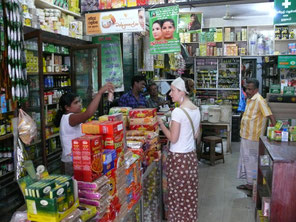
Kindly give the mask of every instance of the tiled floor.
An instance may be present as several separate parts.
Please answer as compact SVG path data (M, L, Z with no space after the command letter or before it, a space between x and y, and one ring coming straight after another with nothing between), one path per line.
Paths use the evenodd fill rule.
M199 166L199 218L198 222L254 222L255 220L254 213L255 205L251 197L247 197L247 193L236 189L236 186L241 184L245 181L236 180L236 173L239 154L239 143L232 142L232 154L225 154L225 163L223 164L222 160L217 161L215 165L211 166L203 161Z

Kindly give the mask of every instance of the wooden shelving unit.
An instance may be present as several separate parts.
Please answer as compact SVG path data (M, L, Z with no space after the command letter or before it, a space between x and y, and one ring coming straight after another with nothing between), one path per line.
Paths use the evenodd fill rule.
M294 199L296 192L296 142L277 142L268 140L266 137L260 137L259 146L258 171L257 182L257 191L256 210L261 209L262 201L262 197L270 197L271 201L269 222L277 222L281 221L290 222L295 222L295 217L296 205ZM260 156L267 155L270 160L269 166L260 166ZM263 185L263 178L267 182Z

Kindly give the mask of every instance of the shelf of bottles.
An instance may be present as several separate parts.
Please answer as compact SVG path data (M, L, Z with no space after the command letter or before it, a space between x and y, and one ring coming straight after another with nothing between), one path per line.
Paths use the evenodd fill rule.
M40 107L41 103L40 98L40 83L38 62L39 62L38 56L37 43L37 38L34 38L29 41L25 41L25 49L26 65L28 76L28 87L29 85L28 99L25 104L24 109L33 119L36 122L37 126L37 136L32 142L33 146L35 146L39 147L39 151L41 149L40 145L41 137L41 111ZM30 149L31 145L26 148Z
M277 69L278 57L276 56L267 56L269 57L264 57L264 59L262 65L262 95L265 99L267 93L269 93L270 87L271 85L276 84L280 84L280 72L278 68Z
M217 64L218 60L214 58L197 58L196 61L197 81L197 85L196 85L198 89L206 89L213 88L213 89L217 88Z
M8 139L1 141L0 146L0 177L4 176L11 173L14 169L12 168L14 167L13 160L13 140L6 140Z
M239 86L240 78L240 58L221 58L223 59L219 59L219 67L218 84L218 88L224 88L239 89L240 85Z

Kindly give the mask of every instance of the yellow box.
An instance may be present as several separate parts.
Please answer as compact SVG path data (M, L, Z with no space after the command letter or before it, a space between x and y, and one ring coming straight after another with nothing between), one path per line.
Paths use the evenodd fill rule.
M48 216L50 215L44 215L38 214L37 210L35 213L37 214L34 214L34 212L29 212L28 210L27 216L28 214L28 219L32 221L41 222L58 222L65 218L65 217L76 209L79 205L79 200L76 200L72 207L67 210L66 211L62 213L58 213L54 215Z
M230 41L230 36L231 28L225 28L225 41Z

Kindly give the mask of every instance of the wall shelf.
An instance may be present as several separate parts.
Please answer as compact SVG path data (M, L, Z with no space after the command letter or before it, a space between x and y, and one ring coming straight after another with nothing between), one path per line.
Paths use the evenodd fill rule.
M47 8L58 9L65 13L73 16L76 17L80 18L81 16L81 14L77 13L71 11L60 7L50 3L44 0L35 0L35 5L40 8Z
M8 133L8 134L1 136L0 137L0 141L3 140L10 138L14 137L13 136L13 134L12 133Z

